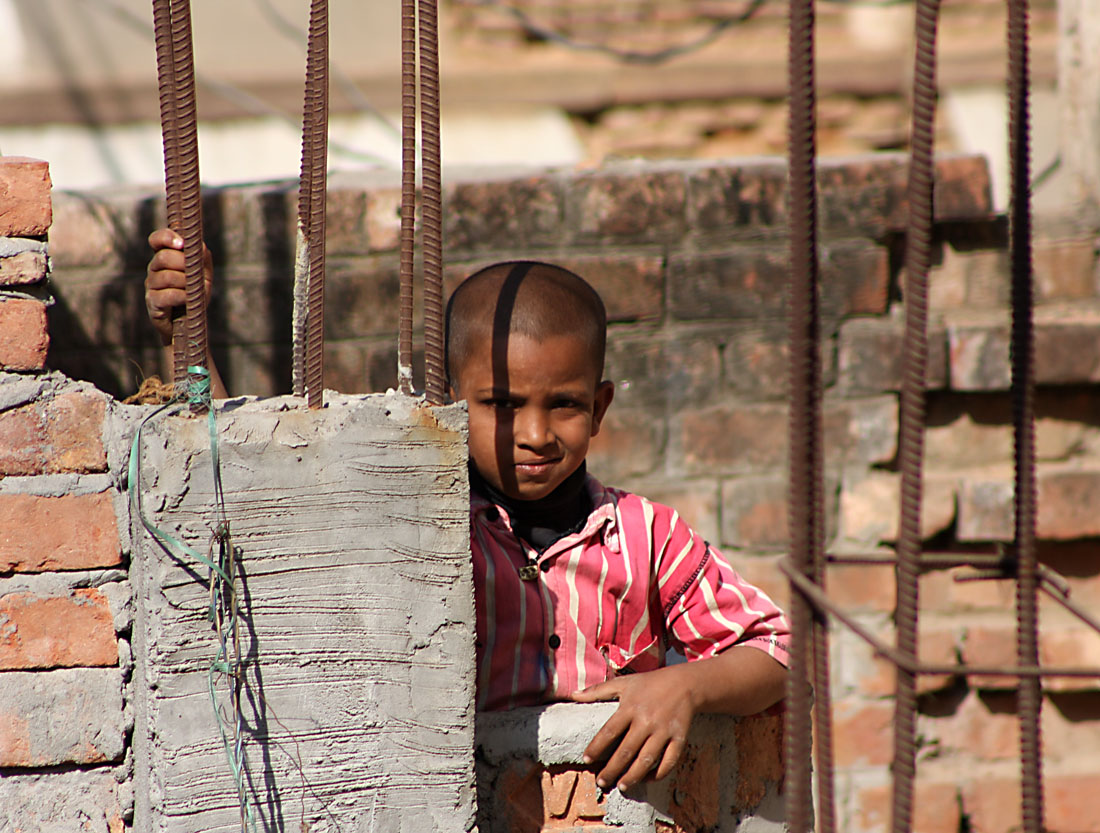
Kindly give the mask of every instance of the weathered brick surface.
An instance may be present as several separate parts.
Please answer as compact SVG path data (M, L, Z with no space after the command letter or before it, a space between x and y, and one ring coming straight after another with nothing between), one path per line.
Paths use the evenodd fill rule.
M914 785L912 827L912 833L957 833L960 824L959 789L956 784L923 780L918 778ZM855 830L865 833L875 833L889 829L892 816L892 791L888 786L862 788L856 797Z
M577 240L584 243L649 242L674 241L682 237L687 228L685 207L687 187L685 175L678 171L638 171L630 173L596 173L578 175L571 184L566 211L566 227L573 229Z
M111 492L86 495L65 495L56 497L16 494L0 495L0 571L37 572L48 570L71 570L113 566L121 563L121 550Z
M786 164L773 160L753 160L736 167L715 167L694 171L688 177L688 198L693 231L728 233L739 226L755 229L783 227L787 221Z
M128 803L119 795L128 789L119 784L112 772L100 768L90 771L53 772L18 775L6 774L0 781L0 829L14 833L86 833L91 830L106 833L124 833L127 828L125 820L132 809L132 796Z
M645 412L625 410L610 411L602 424L599 434L593 440L588 454L592 471L599 473L600 478L611 484L655 471L662 461L665 441L663 424Z
M893 703L884 702L869 702L862 704L842 702L834 704L833 730L834 734L834 759L838 767L883 765L891 761L894 713Z
M786 310L789 268L786 251L773 246L745 245L734 250L711 255L676 255L669 259L669 300L671 316L680 320L731 319L737 321L783 320ZM862 242L839 242L825 246L821 254L822 313L827 316L836 316L885 312L888 288L888 254L886 248Z
M52 211L50 196L51 186L48 162L17 156L0 156L0 237L20 237L44 235L51 225Z
M449 248L476 251L486 249L511 249L553 245L561 236L565 197L558 181L552 177L536 176L517 180L458 183L448 189L444 214L444 241ZM625 195L611 188L609 193L603 193L611 199L631 199L636 195Z
M10 671L0 674L6 696L0 704L0 767L24 768L56 766L66 764L95 764L120 760L124 749L124 729L121 670L115 669L82 668L32 672Z
M673 430L676 456L687 471L701 473L720 471L731 473L758 471L782 465L786 457L787 407L779 404L723 404L684 412L675 419ZM885 462L893 457L896 444L896 398L882 397L871 400L830 402L824 406L825 455L827 464L846 460L866 463Z
M44 366L49 343L45 303L36 300L20 298L0 299L0 369L20 371L39 370Z
M105 406L103 396L89 393L64 393L49 399L0 412L0 475L29 475L46 473L102 471L106 469L106 456L102 440L102 431Z
M900 476L885 472L870 472L868 476L853 482L846 483L840 498L840 533L844 538L870 545L897 540L899 527L900 497ZM957 482L956 477L939 475L929 472L923 479L920 527L921 539L927 539L946 529L955 520Z
M1062 540L1100 536L1100 522L1092 509L1100 493L1100 469L1071 466L1052 466L1040 468L1037 474L1038 497L1037 534L1041 539ZM1010 471L1002 470L965 478L958 494L958 538L965 541L1008 541L1013 537L1013 485Z
M771 551L787 548L789 541L787 487L787 477L778 475L738 478L725 481L722 490L722 540L724 544L754 551ZM827 477L825 492L826 539L832 538L836 526L836 481Z
M46 253L38 251L23 251L7 256L0 256L0 286L16 286L36 283L44 279L46 275L47 262Z
M118 663L117 641L107 598L97 589L77 589L67 596L47 597L29 593L13 593L0 596L0 621L3 625L0 635L0 670L23 670L41 668L112 666Z
M903 379L904 363L904 323L896 319L858 318L845 322L840 331L837 353L838 370L837 377L840 387L846 392L853 394L875 393L886 390L900 390ZM933 326L928 329L925 380L926 389L942 388L947 383L946 332L940 327Z

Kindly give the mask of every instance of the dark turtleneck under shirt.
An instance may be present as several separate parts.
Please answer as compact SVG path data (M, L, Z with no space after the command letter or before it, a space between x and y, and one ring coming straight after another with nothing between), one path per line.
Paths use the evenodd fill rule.
M507 511L514 533L541 554L554 542L583 528L592 509L592 500L585 487L586 467L583 461L579 468L545 497L533 500L518 500L505 495L488 483L479 473L471 460L468 465L471 490Z

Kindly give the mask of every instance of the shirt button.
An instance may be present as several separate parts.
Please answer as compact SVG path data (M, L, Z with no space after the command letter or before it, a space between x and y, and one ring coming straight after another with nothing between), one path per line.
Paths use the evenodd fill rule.
M543 560L540 565L540 569L544 572L548 572L551 568L551 564L549 560Z
M560 647L561 643L561 638L556 634L552 634L548 640L548 644L551 649L556 649Z
M499 520L499 510L495 507L489 507L485 512L485 517L491 524Z

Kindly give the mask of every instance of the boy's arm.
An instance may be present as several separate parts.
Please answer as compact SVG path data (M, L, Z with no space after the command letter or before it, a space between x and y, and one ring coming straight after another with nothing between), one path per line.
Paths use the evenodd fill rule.
M149 264L145 281L145 299L150 320L160 337L162 344L162 364L170 373L174 363L172 343L172 310L186 303L186 288L185 266L182 238L170 229L159 229L150 234L148 241L155 253ZM212 398L226 398L228 394L213 359L208 342L206 366L210 373ZM212 288L213 272L211 253L204 247L203 275L205 291L208 299Z
M693 717L697 713L754 714L769 707L784 697L787 675L785 667L762 650L747 646L733 646L715 657L666 667L647 672L622 676L587 688L573 695L576 702L619 700L619 708L598 732L585 750L586 764L610 755L597 777L598 786L605 789L614 784L622 790L629 790L656 768L655 778L661 779L670 773L682 754Z

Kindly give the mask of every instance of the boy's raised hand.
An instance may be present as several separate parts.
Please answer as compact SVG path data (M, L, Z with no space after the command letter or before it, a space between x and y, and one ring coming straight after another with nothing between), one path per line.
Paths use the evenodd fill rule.
M639 783L655 769L654 777L661 779L671 773L683 752L694 714L706 712L745 715L762 711L780 700L785 692L787 672L782 665L762 650L746 646L733 646L715 657L661 668L647 672L621 676L576 692L571 699L577 702L619 700L619 707L594 737L585 750L585 763L603 759L610 753L596 780L605 790L617 785L624 792Z
M164 345L170 345L172 337L172 308L184 305L186 300L185 262L182 237L170 229L162 228L151 233L148 240L155 253L148 266L145 282L145 298L148 314ZM203 271L206 296L210 296L213 278L213 266L210 250L203 246Z

